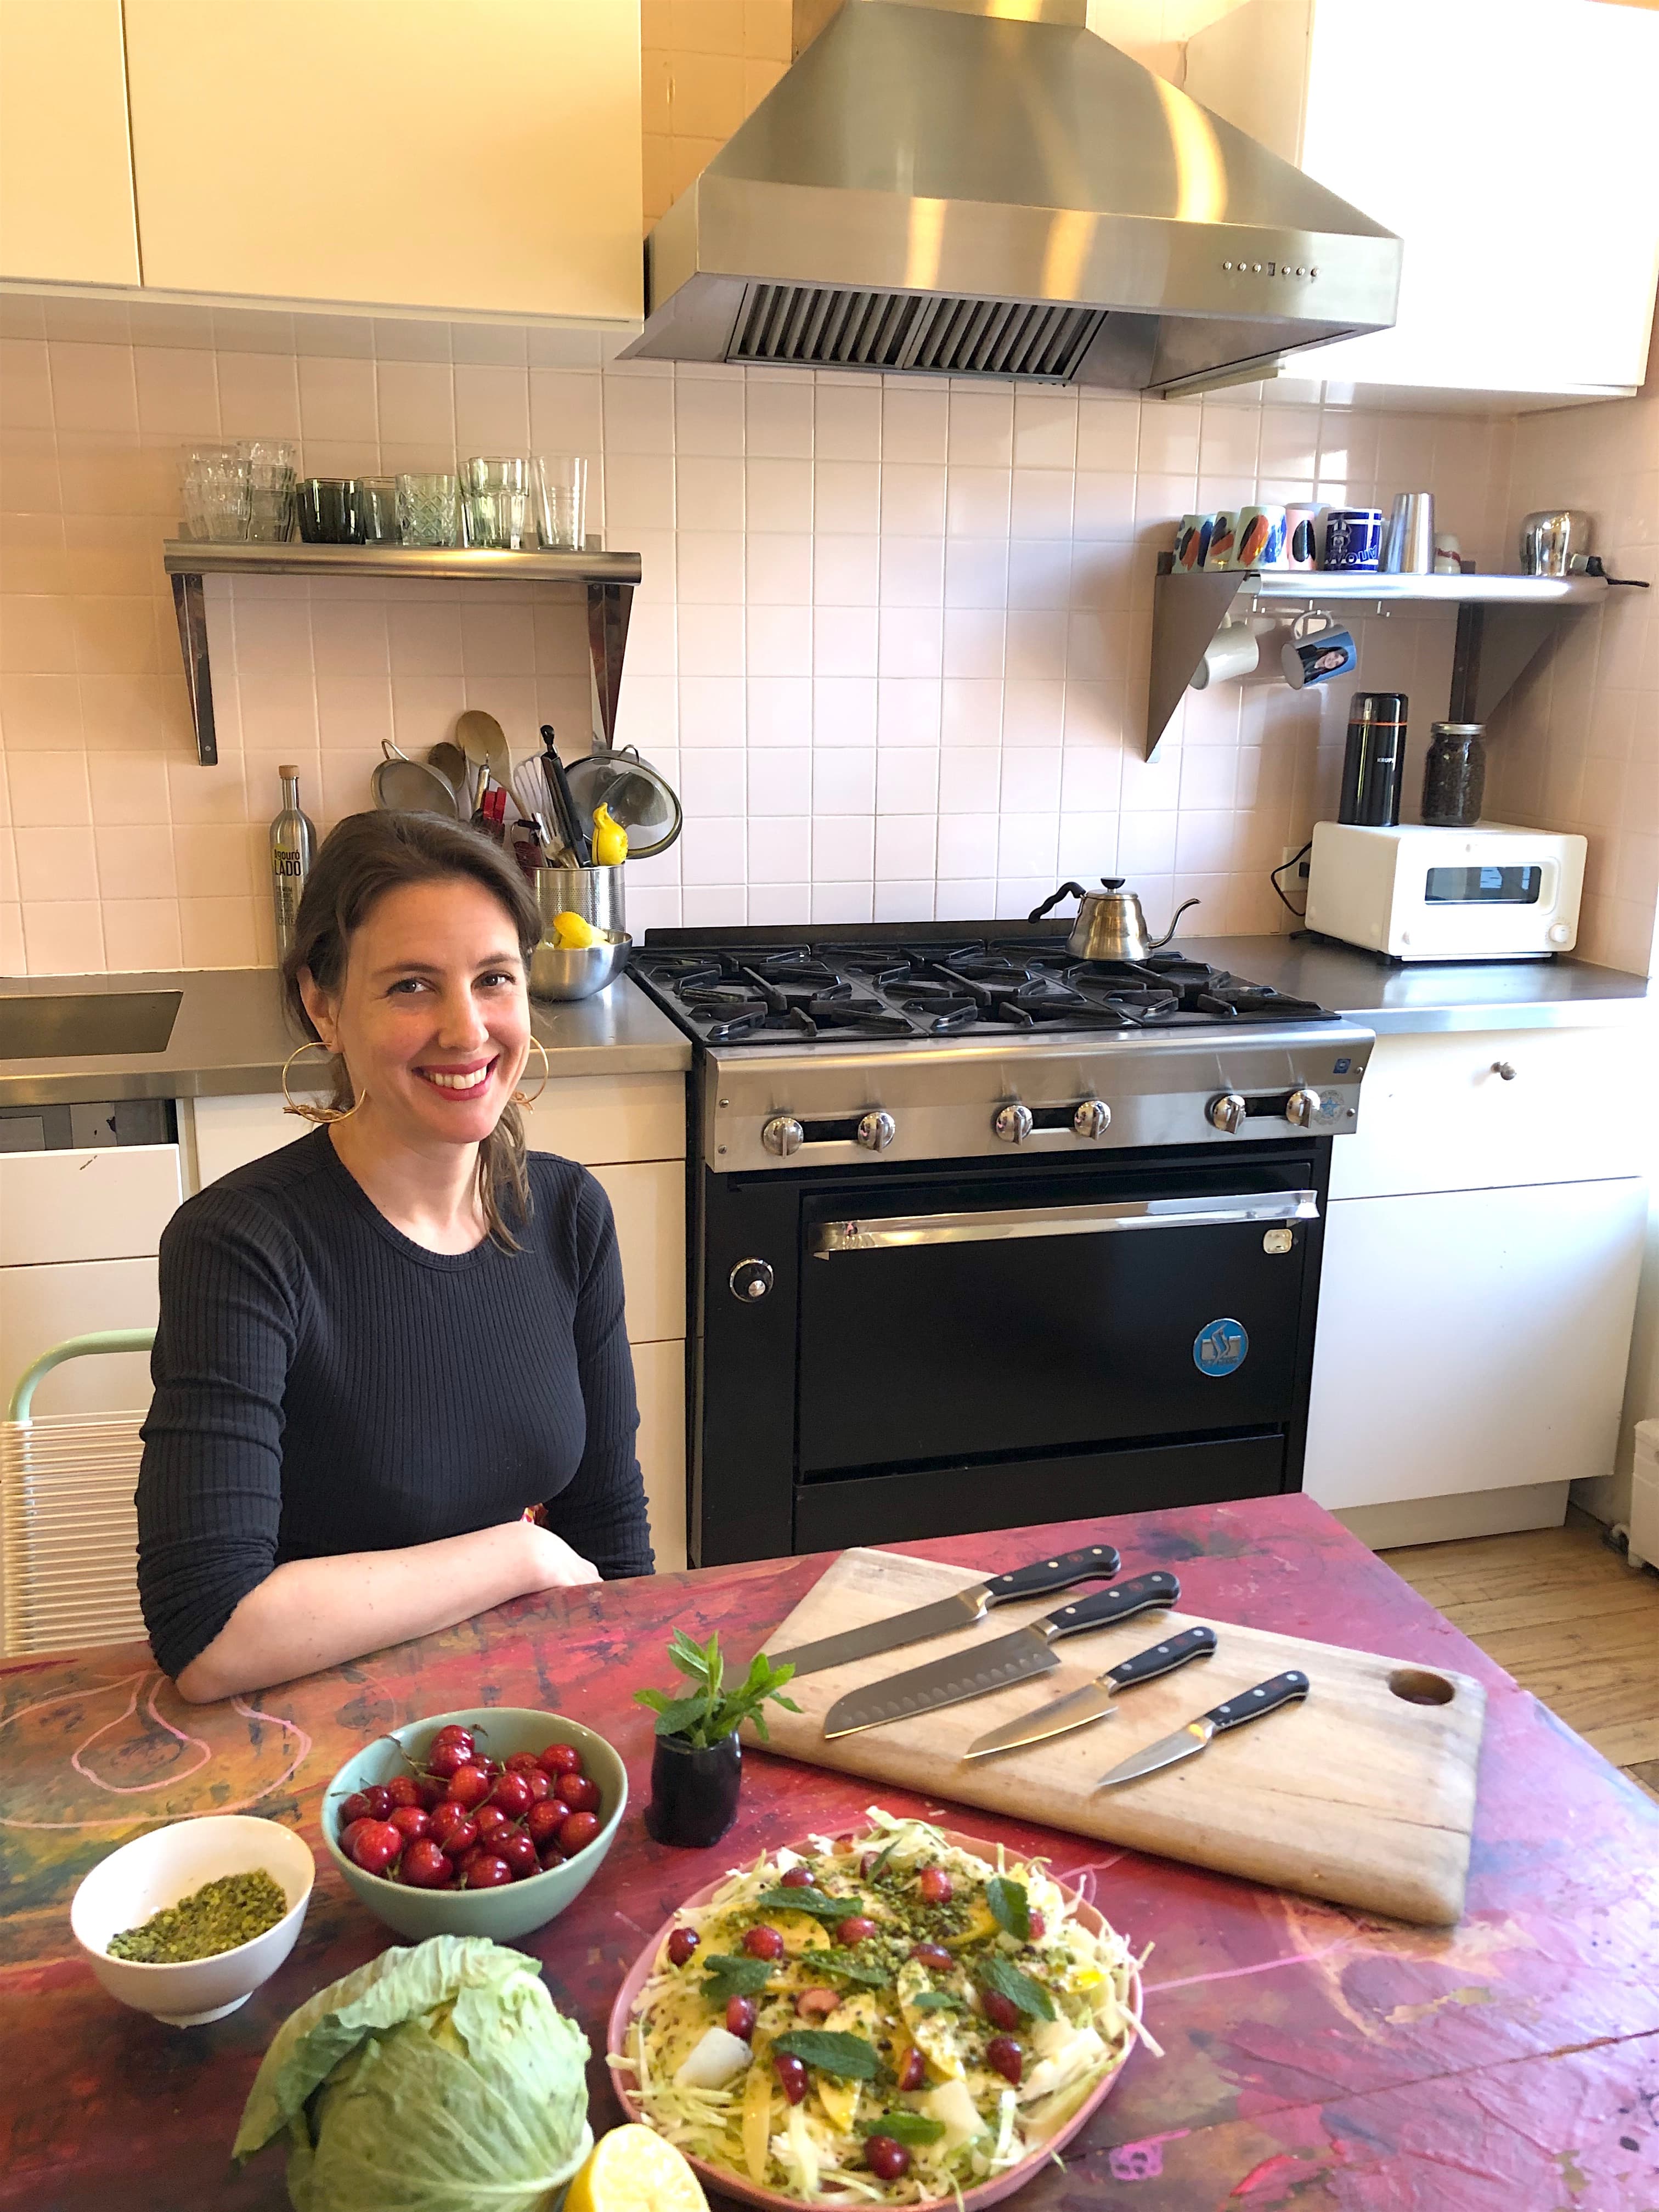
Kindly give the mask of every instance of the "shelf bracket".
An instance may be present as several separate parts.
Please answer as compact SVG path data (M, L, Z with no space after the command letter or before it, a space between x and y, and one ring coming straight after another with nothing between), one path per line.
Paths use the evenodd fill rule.
M199 573L173 573L171 578L185 678L199 764L215 766L218 761L203 577Z
M1152 761L1166 730L1208 647L1230 610L1242 584L1249 580L1244 571L1198 570L1179 575L1161 569L1154 582L1154 612L1145 758Z
M617 714L634 589L633 584L590 580L586 586L588 635L592 680L593 736L596 750L614 749Z
M1486 723L1544 645L1557 633L1562 616L1577 611L1570 605L1531 606L1475 603L1459 606L1448 720Z

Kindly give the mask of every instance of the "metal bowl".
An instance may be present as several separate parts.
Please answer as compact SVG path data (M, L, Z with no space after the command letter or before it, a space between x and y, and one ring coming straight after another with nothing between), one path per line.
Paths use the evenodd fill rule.
M545 939L537 945L531 962L529 988L532 997L556 1001L581 1000L605 990L626 968L632 939L624 931L600 932L601 941L589 947L565 949Z

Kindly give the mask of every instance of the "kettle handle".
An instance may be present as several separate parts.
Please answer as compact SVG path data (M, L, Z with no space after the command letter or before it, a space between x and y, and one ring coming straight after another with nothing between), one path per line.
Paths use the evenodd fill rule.
M1080 901L1087 895L1083 886L1073 881L1067 881L1028 915L1028 922L1035 923L1042 918L1064 898L1073 896Z
M1201 903L1201 899L1196 896L1184 902L1176 908L1168 928L1163 935L1152 942L1149 950L1155 951L1168 944L1174 935L1176 924L1182 915L1191 908Z

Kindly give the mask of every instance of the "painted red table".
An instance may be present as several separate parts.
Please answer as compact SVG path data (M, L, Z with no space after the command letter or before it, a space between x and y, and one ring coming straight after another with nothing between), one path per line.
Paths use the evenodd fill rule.
M1498 1668L1317 1506L1294 1496L907 1547L994 1571L1048 1549L1109 1538L1131 1571L1175 1566L1187 1610L1468 1671L1490 1690L1468 1914L1455 1931L1414 1929L972 1810L963 1825L1091 1881L1097 1903L1138 1945L1149 1942L1146 2018L1167 2055L1137 2051L1091 2130L1019 2200L1031 2212L1114 2206L1136 2212L1655 2212L1659 2206L1659 1808ZM599 2048L609 2002L629 1960L684 1894L763 1844L857 1818L872 1785L762 1755L750 1760L739 1825L711 1854L659 1850L642 1831L650 1729L632 1689L667 1679L660 1654L672 1627L720 1634L743 1656L801 1598L823 1561L801 1558L599 1588L510 1606L453 1631L259 1698L204 1710L180 1703L137 1645L12 1666L0 1673L0 2201L50 2212L239 2212L287 2203L279 2151L235 2173L227 2154L246 2088L271 2033L295 2005L394 1939L355 1904L325 1858L306 1929L287 1966L243 2009L216 2026L175 2032L107 2000L73 1950L66 1911L76 1881L107 1850L148 1823L190 1813L245 1808L289 1821L315 1842L320 1790L350 1750L388 1727L450 1707L493 1702L565 1710L602 1731L628 1758L634 1799L603 1872L569 1912L528 1941L555 1996ZM599 2059L590 2069L596 2127L617 2116ZM924 1802L884 1789L880 1801L900 1812Z

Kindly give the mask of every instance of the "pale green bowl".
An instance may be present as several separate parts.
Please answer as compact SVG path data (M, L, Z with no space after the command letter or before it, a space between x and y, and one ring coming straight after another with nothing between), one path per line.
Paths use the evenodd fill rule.
M325 1845L353 1893L374 1914L399 1934L417 1942L441 1933L507 1942L530 1933L556 1917L587 1887L612 1844L627 1800L627 1774L623 1760L606 1740L562 1714L498 1707L454 1711L415 1722L366 1747L338 1771L324 1792L320 1819ZM495 1890L422 1890L368 1874L351 1863L338 1847L339 1808L348 1796L409 1771L397 1747L401 1744L417 1762L441 1728L452 1723L480 1729L489 1756L501 1759L520 1751L538 1751L551 1741L569 1741L581 1752L586 1773L599 1786L601 1832L584 1850L561 1866Z

